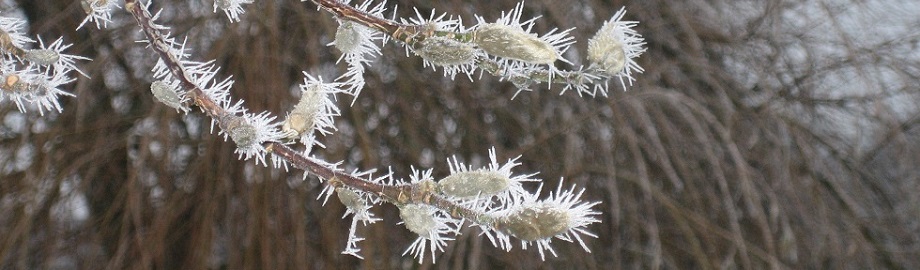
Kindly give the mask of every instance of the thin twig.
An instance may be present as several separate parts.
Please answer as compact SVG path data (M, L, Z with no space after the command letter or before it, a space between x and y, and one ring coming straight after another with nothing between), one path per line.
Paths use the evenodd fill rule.
M264 146L267 152L281 157L294 166L314 174L323 179L327 179L334 185L343 185L378 196L385 201L398 205L411 204L427 204L443 210L457 218L464 218L481 225L491 225L494 219L488 215L457 204L437 195L432 187L424 185L425 181L418 183L402 185L390 185L375 183L329 168L306 157L302 154L280 143L274 142L266 142ZM181 63L173 54L169 53L170 46L161 32L155 28L149 12L135 0L126 0L125 7L134 17L149 41L152 49L157 53L183 88L187 90L189 98L204 112L214 119L220 122L229 118L223 117L231 114L220 106L191 81Z

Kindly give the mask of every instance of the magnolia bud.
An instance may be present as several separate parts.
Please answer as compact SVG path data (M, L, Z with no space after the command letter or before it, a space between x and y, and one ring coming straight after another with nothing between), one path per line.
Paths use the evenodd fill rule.
M613 17L604 24L594 37L589 40L588 45L587 58L592 64L598 70L610 76L618 76L623 84L624 77L631 83L633 80L630 74L634 71L642 73L643 69L635 62L635 58L641 55L646 50L644 47L645 43L642 37L634 28L638 22L622 20L625 13L625 8L621 8Z
M623 44L619 39L615 38L609 29L605 25L588 43L588 60L598 65L603 71L612 76L617 74L622 71L626 64L627 60Z
M27 50L23 58L29 61L39 65L48 66L52 65L58 62L60 58L60 54L52 50L43 49Z
M312 86L303 87L302 96L292 111L287 117L282 125L282 129L289 138L295 138L312 129L316 118L322 109L323 105L323 100L325 93L322 93L319 84Z
M304 133L308 128L312 126L312 119L304 114L300 113L293 112L288 115L282 126L282 130L289 134L288 138L294 138Z
M337 196L342 203L348 208L354 211L358 211L363 210L365 206L360 197L357 193L349 189L341 188L336 188L336 192Z
M174 87L162 81L156 81L151 84L151 91L156 99L161 102L168 106L173 108L179 110L187 111L189 109L182 104L182 99L179 95Z
M497 220L497 226L501 226L509 233L515 237L525 241L534 241L549 238L561 234L569 229L570 216L566 210L541 204L536 205L525 206Z
M457 172L439 181L438 186L440 192L446 195L459 198L464 198L473 197L478 195L489 196L502 192L508 189L511 183L511 179L493 171L484 171L475 171Z
M551 64L556 61L559 57L554 48L548 43L531 34L524 31L518 27L512 27L507 25L491 23L482 25L475 30L473 41L489 54L535 64Z
M359 47L360 47L362 35L358 32L359 30L355 27L362 27L349 21L342 21L338 27L336 31L335 38L335 47L341 51L345 53L349 53L355 51Z
M251 146L256 141L257 135L256 128L243 117L232 115L228 115L221 122L225 123L224 130L232 139L240 148Z
M475 49L472 44L461 42L453 39L442 37L435 36L424 39L415 50L416 54L428 61L436 65L445 66L471 64L475 58Z
M432 229L434 229L437 225L433 215L434 215L429 206L417 204L407 204L399 207L400 212L400 216L402 219L406 228L422 237L428 237Z

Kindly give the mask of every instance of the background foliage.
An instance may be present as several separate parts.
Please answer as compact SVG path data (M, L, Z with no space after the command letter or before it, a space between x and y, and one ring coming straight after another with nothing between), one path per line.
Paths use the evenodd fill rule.
M920 266L920 182L918 136L918 22L906 1L718 1L573 1L532 0L525 3L525 16L542 15L537 28L572 28L578 43L567 53L574 58L584 54L587 40L621 5L627 6L627 20L636 20L650 48L638 61L646 70L628 92L612 91L609 98L585 98L543 89L514 96L515 86L486 75L474 82L444 78L439 70L423 69L421 58L406 58L403 49L389 44L367 77L368 85L351 108L344 98L337 132L318 153L329 160L344 160L347 168L392 168L398 176L408 176L409 166L435 169L435 177L448 175L446 158L452 155L478 166L484 163L488 147L496 146L500 160L522 155L520 172L538 171L553 188L560 177L588 188L585 199L601 201L602 223L589 228L600 236L587 242L593 252L585 253L578 245L556 241L558 256L541 263L535 250L500 252L469 227L438 259L438 265L416 265L412 258L399 256L415 237L396 222L398 213L390 205L377 210L385 220L364 229L363 260L341 254L349 228L340 203L315 201L321 187L313 177L302 182L300 173L259 167L236 159L233 144L207 132L208 119L182 115L154 101L148 91L154 58L128 14L119 10L108 29L74 29L84 17L78 1L3 1L0 16L25 16L32 34L62 37L75 44L69 52L94 59L81 67L90 76L72 84L76 98L63 99L64 113L43 116L19 112L8 102L0 106L0 268L258 268L265 269L500 268L625 269L648 268L915 268ZM206 1L155 1L153 9L165 8L163 21L178 36L188 36L196 60L216 59L224 74L238 81L232 93L252 109L284 114L296 101L294 90L303 69L330 79L344 71L334 64L340 53L328 46L337 25L330 15L299 1L265 0L248 6L241 22L231 24ZM515 5L515 1L396 1L401 16L409 17L414 6L425 14L434 8L474 21L473 13L492 20Z

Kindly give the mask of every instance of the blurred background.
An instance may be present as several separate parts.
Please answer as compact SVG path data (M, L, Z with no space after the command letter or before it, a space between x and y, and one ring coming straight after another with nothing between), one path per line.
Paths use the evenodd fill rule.
M436 265L400 255L416 237L400 224L395 206L375 207L374 212L385 220L359 230L364 260L343 254L350 221L341 219L345 207L333 199L325 206L316 200L322 185L299 172L265 168L237 160L233 145L208 132L209 120L196 112L186 116L154 101L149 91L155 55L137 40L143 39L132 18L120 8L107 29L76 28L85 16L78 1L4 0L0 6L0 15L28 19L28 33L75 44L67 51L94 59L78 65L88 74L69 86L76 98L64 98L62 114L20 113L9 101L0 104L0 269L539 269L920 269L920 47L920 4L906 0L776 0L754 1L713 0L671 1L531 0L524 3L524 18L539 16L535 32L572 28L577 43L564 54L578 66L585 54L587 41L622 5L648 43L648 50L638 61L646 70L627 92L614 85L608 97L589 98L542 87L516 96L513 84L485 75L471 82L462 75L451 81L391 43L366 74L367 86L351 107L351 97L339 97L338 133L320 139L328 147L314 151L319 156L357 170L392 168L397 176L406 177L411 167L434 169L435 178L448 175L448 156L481 167L487 160L488 148L495 146L500 160L521 156L518 173L537 172L551 188L561 179L588 189L582 198L600 202L601 222L589 227L599 238L586 240L590 254L575 243L552 241L558 256L541 261L536 249L501 252L470 227L438 255ZM172 35L188 38L194 61L216 60L223 76L237 80L232 94L253 109L282 115L296 103L302 70L331 79L344 72L337 50L328 46L338 23L311 3L289 0L260 0L246 7L240 23L228 23L224 13L213 13L211 1L154 1L152 10L164 9L160 23L173 27ZM514 7L515 1L444 1L389 1L402 17L414 16L413 6L427 17L433 8L475 23L474 14L492 20Z

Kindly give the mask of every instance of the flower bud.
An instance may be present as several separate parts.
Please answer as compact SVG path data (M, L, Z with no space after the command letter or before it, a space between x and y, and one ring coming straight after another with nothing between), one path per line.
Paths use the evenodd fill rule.
M435 36L424 39L415 50L415 53L433 64L442 66L459 65L471 64L475 59L475 48L471 44L462 42L449 38Z
M308 128L312 126L313 119L304 114L295 112L288 115L284 122L281 129L289 135L288 138L295 138L300 135L304 133Z
M312 129L314 125L315 119L323 108L324 104L324 97L325 93L322 93L319 85L312 85L303 88L302 95L300 99L292 111L287 117L283 123L282 128L288 138L295 138Z
M626 64L627 59L624 49L623 43L612 35L606 27L600 30L595 37L589 40L588 45L588 60L598 65L603 71L612 76L617 74L622 71Z
M246 120L246 118L234 115L228 115L221 122L225 123L224 130L232 139L238 147L243 148L250 146L257 140L257 132L255 127Z
M177 92L175 88L171 85L163 81L156 81L151 84L151 91L156 99L164 104L177 110L187 111L189 109L182 103L182 99Z
M480 171L467 171L455 173L441 180L437 183L440 192L446 195L459 198L467 198L479 195L486 196L494 195L502 192L508 189L512 179L493 171L478 170Z
M644 71L634 60L647 50L644 47L645 43L642 37L634 28L638 22L622 20L625 14L625 8L621 8L611 19L604 23L600 30L588 42L587 58L599 71L611 76L620 76L622 85L624 78L631 83L633 79L631 75L633 71L640 72Z
M338 27L336 31L335 38L335 47L341 51L345 53L353 52L360 47L361 43L362 35L356 27L362 27L352 22L348 21L342 21Z
M475 30L473 41L489 54L535 64L550 64L556 61L559 57L552 45L532 34L526 32L522 29L501 24L492 23L482 25Z
M58 62L60 58L60 54L52 50L42 49L35 49L33 50L29 50L25 52L24 58L28 61L32 62L36 64L46 66L50 66Z
M336 192L337 196L342 203L344 205L348 208L354 211L358 211L362 210L366 208L363 202L358 194L354 191L349 189L341 188L336 188Z
M433 215L434 215L429 206L417 204L407 204L399 207L400 212L400 216L402 219L406 228L422 237L428 237L430 233L437 225Z
M515 237L525 241L534 241L553 237L569 230L570 216L566 210L543 204L538 204L523 207L514 211L506 216L497 220L497 226L501 226L509 233Z

